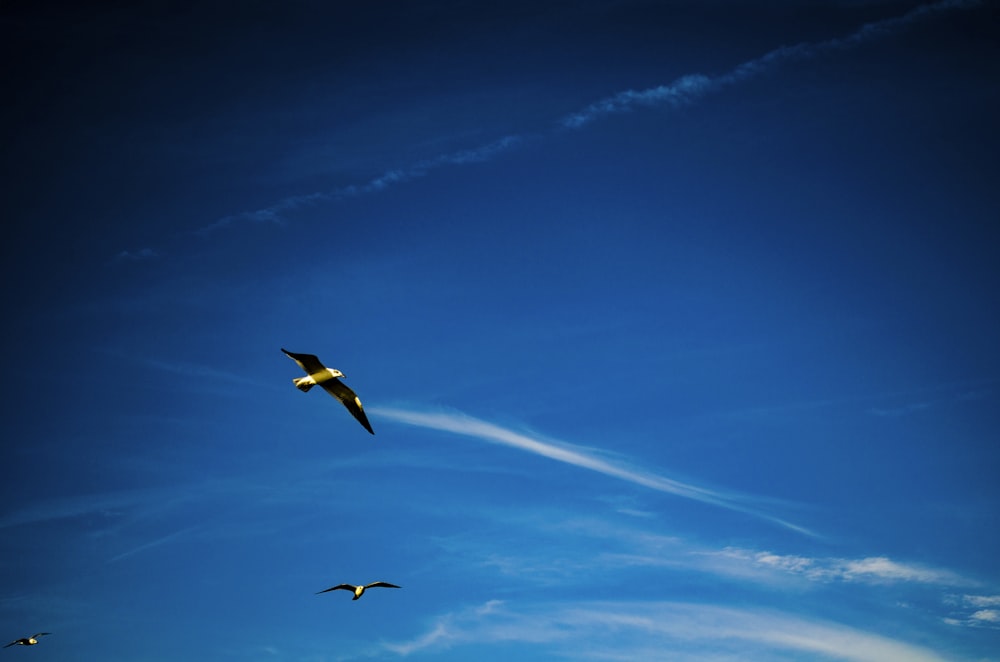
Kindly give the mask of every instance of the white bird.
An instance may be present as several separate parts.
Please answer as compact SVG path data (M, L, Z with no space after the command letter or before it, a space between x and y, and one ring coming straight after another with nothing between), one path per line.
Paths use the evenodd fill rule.
M402 587L382 581L377 581L369 584L357 586L348 584L343 584L337 585L316 593L319 594L340 589L348 590L354 593L352 600L358 600L365 591L366 589L374 587L401 588Z
M374 432L363 409L362 403L354 391L340 381L337 377L344 377L343 373L339 370L328 368L321 363L317 356L308 354L298 354L290 352L282 348L283 352L300 366L307 373L306 377L292 379L295 386L303 392L307 392L317 384L341 402L348 410L373 436Z
M30 637L20 638L15 640L4 646L4 648L16 645L34 645L38 643L38 637L51 634L47 632L42 632L31 635Z

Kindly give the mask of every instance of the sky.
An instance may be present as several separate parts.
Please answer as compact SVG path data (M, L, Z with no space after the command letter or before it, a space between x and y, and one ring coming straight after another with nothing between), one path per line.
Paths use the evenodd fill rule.
M0 643L46 631L38 646L3 651L37 661L155 662L197 659L279 662L474 660L1000 661L1000 227L1000 8L987 0L612 0L220 3L208 2L5 3L1 6L4 368L3 449L7 469L0 494ZM319 355L363 400L374 437L321 389L300 393L291 381L304 374L281 350ZM330 586L379 581L403 588L373 588L357 601Z

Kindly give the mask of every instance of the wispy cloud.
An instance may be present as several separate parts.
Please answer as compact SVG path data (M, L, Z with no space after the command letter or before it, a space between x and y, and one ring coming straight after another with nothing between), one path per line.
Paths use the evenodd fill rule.
M974 620L990 623L1000 624L1000 610L992 609L981 609L983 610L978 610L969 617Z
M740 84L769 71L783 63L813 57L831 51L852 48L867 42L890 35L913 23L947 11L976 7L982 4L982 0L944 0L919 7L905 14L866 24L844 37L779 47L759 57L740 64L725 73L715 76L693 73L682 76L670 83L641 90L625 90L590 104L559 119L556 123L558 129L580 129L606 116L626 112L639 107L660 107L677 108L693 104L707 95L733 85ZM391 186L425 176L431 171L446 166L464 165L489 161L529 140L529 135L512 134L480 146L448 153L422 160L410 166L388 170L365 183L348 185L326 191L287 197L267 207L225 216L197 230L197 234L204 235L241 223L283 224L286 213L325 202L380 192Z
M926 402L920 402L918 403L911 403L895 407L886 408L872 407L869 411L876 416L885 417L899 417L907 415L930 408L931 404Z
M790 652L853 662L872 662L888 660L907 660L911 662L938 662L946 657L928 648L836 623L792 615L778 611L678 602L621 602L539 603L527 605L491 601L483 605L441 615L424 632L411 640L384 644L385 649L403 656L461 646L489 645L501 642L530 644L534 650L575 659L597 659L622 660L645 659L655 651L654 659L694 660L769 658Z
M833 584L845 584L882 591L889 585L921 586L938 595L942 588L952 591L983 587L982 582L949 569L878 555L869 555L852 558L778 553L772 551L730 546L724 547L707 545L670 532L665 532L655 523L590 516L582 517L566 512L544 510L536 513L491 511L491 521L500 521L505 529L533 529L531 536L534 543L531 549L506 550L503 556L485 554L489 564L512 576L530 577L532 582L543 583L549 579L558 580L562 585L581 577L613 577L620 571L637 567L684 573L689 579L696 573L713 578L783 590L795 586L802 589L821 590ZM968 594L949 598L947 604L959 604L970 610L1000 608L1000 596ZM565 549L581 550L580 554L566 554Z
M905 416L931 408L961 403L972 403L993 397L996 380L991 378L937 383L901 390L851 394L812 400L785 402L772 405L754 406L730 411L726 415L739 418L779 415L794 412L849 407L853 409L861 407L869 414L888 418Z
M687 74L671 83L642 90L627 90L601 100L562 118L559 123L565 128L578 129L608 115L626 112L638 107L660 107L677 108L690 105L707 95L763 74L786 62L817 56L827 51L850 48L891 34L915 22L944 11L973 7L982 4L982 0L945 0L919 7L903 15L866 24L847 36L818 42L806 42L777 48L759 57L740 64L728 72L714 77L701 74Z
M720 573L746 577L756 573L771 573L797 576L818 582L849 582L871 584L910 583L953 587L974 586L977 582L950 571L918 564L895 561L885 556L876 556L852 559L775 554L769 551L761 551L730 547L722 550L696 552L697 555L705 558L709 567Z
M206 365L174 360L165 360L149 357L132 357L137 361L153 369L189 378L194 381L210 381L222 383L231 386L251 386L256 388L276 386L271 382L256 379L240 374L218 369Z
M955 608L950 617L943 619L947 623L951 625L993 629L1000 629L1000 595L982 595L967 594L959 596L952 596L946 601Z
M972 382L943 384L907 393L889 394L897 400L900 396L921 396L920 400L885 406L874 406L869 409L870 413L880 417L893 418L907 416L933 408L961 403L971 403L991 397L994 393L990 387L995 380L984 379Z
M148 489L150 490L127 490L34 502L29 506L9 512L0 517L0 529L61 519L73 518L93 514L115 517L122 512L132 510L145 504L162 502L169 492L162 490Z
M419 161L408 167L388 170L364 183L347 185L328 191L287 197L270 206L252 211L230 215L217 220L197 230L195 234L206 235L240 222L265 223L280 225L285 222L283 214L325 202L329 202L381 192L391 186L426 176L430 171L446 166L463 165L486 162L496 158L499 154L512 150L526 140L526 136L509 135L481 146L447 153Z
M983 596L979 595L964 595L963 599L965 603L975 607L1000 607L1000 595Z
M706 94L716 90L720 86L719 79L713 79L700 74L686 75L667 85L658 86L641 91L627 90L601 100L567 116L560 120L561 125L568 128L578 129L604 116L628 111L638 106L660 106L679 107L691 104Z
M115 257L115 262L130 262L145 261L159 257L159 253L151 248L142 248L134 251L124 250L118 253Z
M749 514L806 535L816 535L810 530L753 508L747 504L755 499L749 496L723 492L680 481L633 467L622 461L612 461L572 445L540 438L511 430L461 413L425 412L381 407L371 409L371 413L408 425L443 431L515 448L571 465L590 470L654 490Z
M834 569L837 574L847 581L898 581L953 585L961 583L961 579L952 573L916 565L903 564L884 557L870 557L862 559L835 564Z
M170 542L195 530L200 527L195 526L182 529L140 545L119 554L109 559L109 563L115 562L132 556L140 552L155 548Z
M145 368L189 379L191 383L203 388L210 385L219 387L217 391L238 394L242 392L234 387L252 387L256 389L268 389L277 390L281 388L271 381L250 377L245 374L220 369L208 364L196 363L169 358L125 352L111 346L102 346L94 350L117 361L123 361Z

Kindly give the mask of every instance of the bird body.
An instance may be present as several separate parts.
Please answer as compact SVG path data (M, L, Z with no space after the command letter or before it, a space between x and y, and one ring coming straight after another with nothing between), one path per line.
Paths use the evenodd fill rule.
M364 593L366 589L374 587L401 588L402 587L387 582L379 581L364 585L340 584L316 593L319 594L324 593L340 589L352 591L354 594L353 600L358 600Z
M17 639L4 646L4 648L16 645L34 645L38 643L38 637L50 634L52 634L47 632L40 632L27 637Z
M294 378L293 382L298 389L307 392L315 385L319 385L334 397L338 399L369 433L375 435L364 411L361 401L353 390L339 380L345 376L340 370L328 368L314 355L292 353L282 348L283 353L296 362L306 373L307 377Z

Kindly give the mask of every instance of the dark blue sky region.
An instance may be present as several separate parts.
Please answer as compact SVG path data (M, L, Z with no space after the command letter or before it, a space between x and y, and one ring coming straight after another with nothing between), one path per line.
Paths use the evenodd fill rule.
M2 425L7 477L0 489L0 618L8 641L48 631L37 646L3 652L41 660L169 661L190 659L326 662L345 660L1000 660L1000 449L1000 305L1000 83L998 4L977 0L765 2L605 0L520 2L7 3L0 9L3 105L5 407ZM291 382L304 374L279 348L319 355L364 401L374 438L320 388L302 394ZM372 589L356 602L331 585L397 583L401 590Z

